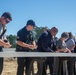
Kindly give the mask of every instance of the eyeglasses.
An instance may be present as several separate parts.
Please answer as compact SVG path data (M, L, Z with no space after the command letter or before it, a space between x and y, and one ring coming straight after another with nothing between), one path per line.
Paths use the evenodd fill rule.
M8 23L11 21L5 20L7 24Z

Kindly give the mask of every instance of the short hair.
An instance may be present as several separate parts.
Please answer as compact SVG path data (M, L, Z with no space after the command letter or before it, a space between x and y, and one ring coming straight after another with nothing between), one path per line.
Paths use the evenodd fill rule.
M10 13L8 12L4 12L1 17L4 17L9 19L12 20L12 17Z
M57 27L53 27L49 30L53 30L57 32L58 32L58 28Z
M73 32L68 32L69 36L69 38L74 38L73 34L71 33Z
M62 38L68 38L69 36L70 35L66 32L63 32L61 35Z
M32 20L28 20L26 24L26 26L30 25L34 27L36 26L34 21Z

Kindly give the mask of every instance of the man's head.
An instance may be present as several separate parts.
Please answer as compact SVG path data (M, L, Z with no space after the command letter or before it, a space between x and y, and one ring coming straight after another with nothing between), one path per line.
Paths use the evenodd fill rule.
M64 41L65 40L69 37L69 34L66 32L63 32L61 35L61 39L62 37Z
M69 38L73 38L74 40L74 37L72 33L73 32L68 32L69 36Z
M28 20L26 24L26 27L28 31L32 31L34 28L36 26L34 21L32 20Z
M12 19L11 14L8 12L6 12L2 14L1 18L1 22L4 26L5 25L11 21Z
M50 31L51 35L54 36L58 33L58 28L54 27L52 27Z

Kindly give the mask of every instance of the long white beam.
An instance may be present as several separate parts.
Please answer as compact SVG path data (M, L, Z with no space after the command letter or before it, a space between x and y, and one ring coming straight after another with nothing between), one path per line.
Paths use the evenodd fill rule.
M0 57L76 57L76 53L58 53L44 52L15 52L15 48L4 48L2 53L1 51L0 53Z
M76 53L54 53L48 52L50 53L44 52L20 52L10 51L6 51L4 52L0 52L0 57L76 57Z

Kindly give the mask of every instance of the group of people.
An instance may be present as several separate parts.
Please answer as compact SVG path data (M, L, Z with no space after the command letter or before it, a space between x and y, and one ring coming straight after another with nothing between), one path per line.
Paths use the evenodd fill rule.
M58 33L58 29L56 27L52 27L49 31L47 30L45 31L44 29L44 33L39 37L38 42L38 51L41 52L53 52L66 53L70 53L74 52L75 44L75 42L73 34L70 32L64 32L62 33L60 38L57 38L56 35ZM67 75L63 73L62 69L63 65L63 63L66 59L67 61L67 63L68 75L74 75L75 71L75 58L71 57L64 57L66 58L62 57L48 57L43 63L43 75L48 75L46 74L47 64L49 67L50 71L50 75L62 75L64 75L62 74ZM60 73L60 69L62 71L61 74ZM66 66L65 64L64 66Z
M28 20L25 26L18 31L17 34L17 42L16 51L19 52L28 52L36 50L38 52L54 52L59 53L57 52L62 53L70 53L74 52L75 45L75 41L73 36L71 32L67 33L69 32L64 32L62 33L60 38L57 38L56 35L58 32L58 28L54 27L53 27L50 29L44 29L44 32L40 35L38 40L36 41L38 42L35 42L32 30L34 30L34 28L36 25L34 21L32 20ZM46 70L47 70L47 66L49 66L50 71L50 75L59 75L60 71L61 68L62 70L63 65L62 65L64 60L67 60L68 74L70 75L74 75L75 61L73 57L64 58L62 57L44 57L46 58L41 57L41 58L38 58L38 60L41 59L39 60L43 63L41 65L40 62L36 63L38 64L38 73L41 68L42 72L41 74L39 72L38 75L46 75L47 75ZM11 20L12 22L12 17L10 13L8 12L4 12L6 13L3 13L0 19L0 52L1 52L3 47L9 48L10 46L11 48L11 45L9 41L7 39L5 34L6 30L6 24L8 24ZM32 64L31 63L34 58L30 57L17 57L17 63L18 65L17 70L17 74L15 75L24 75L24 71L26 75L30 75L29 71ZM3 58L0 58L0 75L1 75L3 68ZM61 75L63 75L62 73Z

